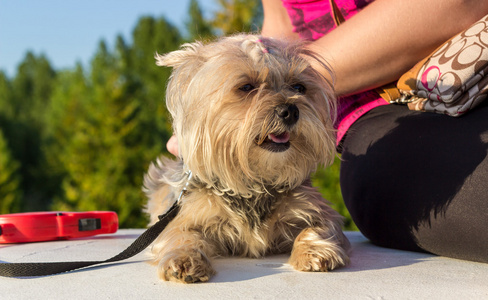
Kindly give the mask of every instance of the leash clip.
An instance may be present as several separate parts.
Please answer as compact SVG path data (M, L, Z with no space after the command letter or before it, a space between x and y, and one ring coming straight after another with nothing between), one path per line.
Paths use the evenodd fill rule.
M187 188L192 177L193 176L191 170L189 170L184 174L187 176L187 180L185 185L179 195L176 201L176 203L180 202L180 201L183 197L183 196L187 194Z
M158 216L158 219L161 221L166 218L170 215L174 215L170 217L169 220L172 220L179 210L179 205L178 205L180 201L187 193L187 188L192 177L192 173L189 169L185 174L187 176L187 180L185 185L179 195L175 202L174 202L172 206L167 212L163 214Z

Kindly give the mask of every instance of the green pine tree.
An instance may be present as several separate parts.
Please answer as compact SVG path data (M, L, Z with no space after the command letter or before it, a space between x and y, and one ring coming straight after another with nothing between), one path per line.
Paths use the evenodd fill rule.
M0 71L0 115L3 119L12 118L14 114L13 110L14 108L12 104L12 86L11 81L6 75L4 72ZM0 123L0 126L5 125L5 124Z
M32 211L46 209L51 201L50 189L52 182L45 172L42 148L45 124L45 113L50 101L53 87L56 81L56 73L44 55L37 56L29 51L18 67L17 73L9 84L11 90L8 94L8 98L2 100L3 121L3 131L10 148L13 158L20 162L20 172L22 179L23 200L22 209Z
M189 18L186 22L186 26L189 36L190 40L206 40L214 36L214 34L211 22L204 18L202 10L199 5L197 0L191 0L189 10Z
M139 117L141 121L140 130L144 144L148 146L146 159L149 161L154 159L157 154L165 151L165 141L171 136L172 132L170 121L170 117L167 111L164 99L165 95L166 84L171 72L171 68L163 68L156 66L154 57L156 53L167 53L176 50L184 41L178 29L172 25L163 18L159 19L146 17L140 19L133 32L133 44L130 50L130 55L132 78L142 87L134 93L134 98L138 100L140 104Z
M141 190L143 176L150 162L162 153L165 145L164 140L172 135L164 102L164 88L170 71L156 66L154 56L156 52L168 52L177 48L183 42L178 30L163 19L142 18L134 31L134 45L127 44L121 36L117 37L115 50L111 52L103 41L100 44L86 77L81 71L73 73L68 72L59 74L59 83L53 98L49 117L51 123L48 129L50 145L48 149L50 165L61 166L56 170L56 174L62 174L61 195L57 197L53 208L65 210L112 210L118 213L121 227L143 227L148 223L141 212L146 200Z
M140 186L143 180L133 180L130 165L133 148L138 147L127 143L127 138L137 129L137 122L134 116L138 106L126 92L127 85L119 73L114 56L108 50L105 43L101 42L92 64L89 79L85 80L80 71L67 75L66 81L71 83L60 87L53 100L51 115L52 121L50 132L53 136L51 148L59 151L50 160L64 167L58 171L64 174L62 182L62 196L56 199L53 209L84 211L89 210L113 210L117 212L122 226L141 226L141 198Z
M19 173L18 173L20 164L12 157L2 131L0 129L0 214L15 213L21 211L22 194L20 188L20 184L21 182Z

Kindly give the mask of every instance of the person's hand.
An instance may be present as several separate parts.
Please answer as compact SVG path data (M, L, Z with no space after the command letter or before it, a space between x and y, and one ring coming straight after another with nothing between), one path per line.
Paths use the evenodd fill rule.
M166 145L167 151L176 156L178 156L178 141L176 136L174 134L168 141Z

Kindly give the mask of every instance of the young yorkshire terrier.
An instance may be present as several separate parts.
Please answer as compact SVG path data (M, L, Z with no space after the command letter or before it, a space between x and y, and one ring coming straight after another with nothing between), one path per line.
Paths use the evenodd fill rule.
M289 263L296 269L302 271L328 271L347 264L349 243L341 230L341 216L328 206L316 189L311 186L310 175L319 163L330 164L335 156L334 131L331 118L335 107L331 85L312 68L304 57L316 57L301 45L249 35L236 35L205 45L198 42L184 45L181 50L164 55L156 55L157 65L174 67L167 89L166 103L173 119L173 128L178 139L180 161L161 159L150 166L144 182L146 193L149 199L147 210L153 223L178 200L180 211L157 239L151 251L161 279L188 283L208 280L215 273L210 261L211 257L231 255L261 257L265 254L291 252Z

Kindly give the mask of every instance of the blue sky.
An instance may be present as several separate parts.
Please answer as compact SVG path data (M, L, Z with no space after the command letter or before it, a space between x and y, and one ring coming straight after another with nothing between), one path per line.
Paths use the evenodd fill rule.
M186 20L190 0L85 0L81 1L69 0L0 0L0 70L4 71L8 76L12 76L16 73L17 65L24 59L26 51L30 50L37 54L44 53L55 69L73 68L78 60L85 65L89 62L97 47L99 41L103 39L112 47L117 34L121 34L129 42L132 31L140 16L149 15L156 17L163 16L179 28L183 28ZM215 7L216 0L198 0L205 14L209 14Z

